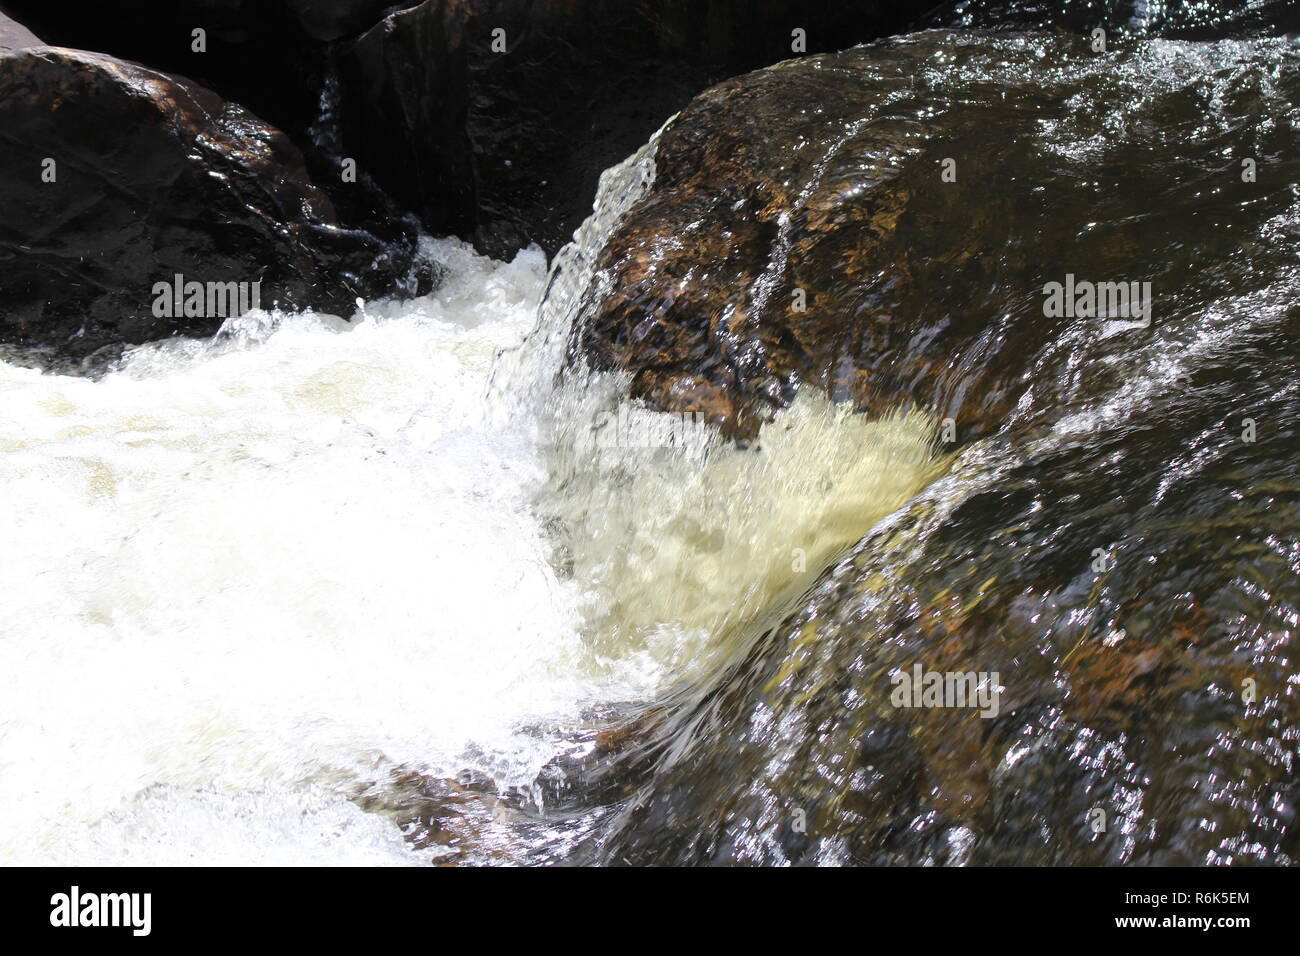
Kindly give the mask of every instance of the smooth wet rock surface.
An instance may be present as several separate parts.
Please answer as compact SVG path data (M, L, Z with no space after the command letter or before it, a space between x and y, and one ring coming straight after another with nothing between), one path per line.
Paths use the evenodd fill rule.
M176 334L211 334L224 320L219 315L160 317L155 314L154 283L172 281L176 273L196 282L260 282L261 307L308 308L350 315L356 299L388 292L408 271L410 249L387 248L367 234L340 229L329 201L309 180L300 154L284 135L242 108L189 81L99 54L52 47L0 56L0 129L6 145L0 158L0 297L0 340L77 359L106 346L143 342Z
M1300 594L1300 478L1296 475L1300 277L1293 258L1300 218L1295 192L1300 59L1288 41L1138 42L1098 63L1080 39L1059 34L1000 36L936 33L781 67L719 85L686 110L658 143L656 185L614 232L597 267L575 353L632 373L634 389L661 408L702 407L743 426L746 412L761 420L798 388L823 389L868 411L911 402L958 422L952 470L833 564L776 627L756 619L746 655L659 706L655 724L625 747L608 772L634 787L579 856L599 863L1139 864L1293 863L1300 858L1294 771L1300 721L1293 676ZM1043 286L1069 272L1099 280L1151 279L1155 291L1150 325L1119 317L1046 317ZM896 706L896 676L920 666L927 672L998 676L998 708ZM807 313L788 309L794 286L809 289ZM957 182L939 178L944 157L957 158ZM1242 158L1266 158L1247 182Z
M656 178L649 195L633 207L605 246L572 347L575 360L632 373L634 393L667 410L700 412L744 435L789 400L802 382L873 412L910 402L951 420L961 438L995 431L1030 391L1046 389L1039 362L1075 320L1044 315L1043 287L1072 275L1092 281L1152 281L1168 322L1180 298L1211 294L1225 285L1242 242L1291 201L1281 171L1243 183L1243 159L1285 156L1296 134L1285 114L1257 126L1249 122L1266 93L1244 79L1249 52L1236 47L1148 46L1141 40L1098 57L1081 36L983 41L978 35L936 33L796 62L725 81L697 98L665 131L655 152ZM1171 75L1150 90L1142 61L1165 64ZM1227 119L1206 128L1200 111L1219 99ZM1214 227L1189 229L1189 211L1203 208ZM1214 217L1219 203L1232 210L1232 218Z

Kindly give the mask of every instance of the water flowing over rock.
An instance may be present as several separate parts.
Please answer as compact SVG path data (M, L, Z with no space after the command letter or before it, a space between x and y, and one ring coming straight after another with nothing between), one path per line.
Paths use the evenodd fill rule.
M594 0L522 4L500 0L430 0L389 17L357 42L343 63L347 146L390 192L419 213L430 230L472 236L480 248L501 258L532 241L552 253L567 241L590 208L599 173L627 156L695 93L721 78L802 53L834 49L901 30L930 7L929 3L846 3L818 0L796 5L780 0Z
M0 2L36 12L32 33L0 16L0 535L0 810L0 862L55 864L1143 865L1300 864L1300 698L1295 661L1300 618L1300 51L1281 3L961 0L931 14L937 29L831 54L904 18L911 5L777 0L189 0L87 4ZM171 299L173 277L194 283L258 283L260 302L302 311L233 320ZM368 182L391 188L430 225L502 254L535 238L553 251L589 201L598 168L596 207L550 263L536 246L497 262L458 237L407 237L415 221ZM789 56L795 28L815 55L733 75ZM396 245L339 223L388 223ZM100 25L105 54L40 44L93 41ZM207 31L208 52L188 49L195 16ZM346 155L360 159L356 184L338 176Z
M936 33L781 65L721 83L692 102L664 131L655 154L657 177L652 192L631 210L605 247L573 345L575 358L632 373L634 393L669 411L699 411L746 435L804 381L875 412L905 401L930 408L967 436L997 429L1031 388L1049 388L1035 372L1038 355L1074 321L1045 315L1042 288L1069 273L1083 279L1152 281L1161 290L1211 289L1217 280L1202 264L1231 258L1244 224L1234 223L1187 238L1177 207L1213 168L1223 192L1240 200L1263 193L1252 221L1275 214L1287 197L1277 188L1242 181L1242 159L1290 151L1293 131L1281 121L1254 129L1223 128L1206 137L1190 120L1171 132L1168 117L1185 99L1212 100L1218 87L1176 83L1131 107L1119 100L1124 87L1111 73L1143 56L1198 58L1195 48L1170 48L1148 55L1133 47L1096 57L1083 37L1007 41L1004 49L969 35ZM1256 107L1256 94L1245 84L1223 90L1239 123ZM1033 83L1023 82L997 58L1043 66ZM1133 208L1145 210L1138 224L1106 228ZM1138 249L1169 248L1169 257L1134 257Z
M261 306L308 307L350 315L357 298L385 294L409 269L410 248L388 248L368 234L340 229L329 201L309 180L300 154L284 135L242 108L189 81L96 53L41 47L0 56L0 130L6 146L0 156L0 298L0 341L78 359L108 345L142 342L174 334L210 334L224 321L217 315L162 317L155 313L155 284L183 274L186 281L260 283Z
M816 387L872 413L903 402L932 410L956 425L952 471L864 537L791 607L754 620L746 654L656 707L654 725L626 746L613 776L630 789L581 858L606 863L950 863L1187 864L1300 861L1293 777L1300 715L1291 675L1300 609L1300 430L1300 274L1296 269L1300 56L1289 41L1133 42L1097 59L1081 36L930 33L772 68L722 84L698 98L660 136L653 185L612 233L584 294L573 360L631 372L635 391L661 409L702 409L749 435L796 391ZM1047 315L1044 287L1071 274L1096 281L1152 281L1150 320L1116 314ZM900 706L892 692L918 665L927 673L986 676L1002 688L992 715L968 706ZM806 290L806 312L791 308L794 289ZM946 158L956 159L956 181L943 180Z
M1022 29L1054 27L1089 34L1098 27L1112 35L1147 36L1193 39L1214 39L1271 35L1300 29L1300 11L1288 0L1082 0L948 0L922 22L926 26Z

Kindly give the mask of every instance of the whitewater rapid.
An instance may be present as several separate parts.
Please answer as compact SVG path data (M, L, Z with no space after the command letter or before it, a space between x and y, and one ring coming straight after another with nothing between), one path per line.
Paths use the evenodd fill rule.
M399 835L332 796L342 779L363 777L385 763L450 774L471 742L482 765L508 784L528 782L551 753L514 729L529 717L574 714L590 691L557 662L576 647L574 593L551 572L528 497L542 475L526 428L484 426L484 383L495 350L516 345L530 326L545 276L545 258L535 249L499 265L447 240L428 249L449 275L437 294L412 304L367 306L351 324L324 316L245 316L212 343L190 340L137 350L121 370L97 382L0 365L0 477L6 496L0 519L0 667L5 683L0 759L0 802L7 810L0 850L6 860L171 862L201 856L244 858L250 851L266 862L408 858Z
M256 313L232 321L212 340L180 339L135 349L102 380L52 375L0 362L0 681L0 863L427 864L434 851L413 849L390 818L359 809L356 794L408 770L437 779L472 770L503 788L528 788L592 706L645 702L742 650L745 623L775 600L791 596L878 518L902 504L933 471L929 422L918 415L871 423L813 399L798 403L752 450L725 446L706 429L689 449L593 452L588 436L602 410L630 407L618 376L589 376L547 393L553 353L519 348L535 325L548 267L535 247L502 264L455 240L425 241L424 253L445 276L435 293L413 301L363 304L354 318Z

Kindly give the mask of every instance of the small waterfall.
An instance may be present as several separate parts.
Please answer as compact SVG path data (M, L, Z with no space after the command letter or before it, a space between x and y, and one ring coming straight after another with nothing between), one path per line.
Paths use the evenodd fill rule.
M332 159L338 159L342 155L340 122L342 97L340 79L337 66L331 62L322 79L317 119L307 128L307 134L312 143L323 155Z
M1060 36L961 36L962 62L918 56L914 73L882 61L875 77L922 141L934 132L928 99L943 81L946 109L988 109L966 147L987 158L978 194L1014 212L989 273L920 272L919 292L975 316L981 336L949 360L961 377L994 360L993 339L1024 361L1024 397L985 435L943 448L927 407L860 415L806 382L744 442L631 397L629 375L583 362L585 320L614 281L601 258L616 229L655 186L659 134L603 176L592 214L549 267L536 247L497 263L456 239L422 239L421 260L442 282L428 296L363 302L354 316L257 312L229 322L213 339L176 339L132 349L100 380L43 373L0 359L0 766L0 862L62 863L762 863L1287 862L1295 739L1294 651L1300 558L1295 468L1300 215L1293 152L1297 58L1292 44L1142 40L1114 63L1071 57ZM1063 272L1088 251L1140 266L1179 253L1157 320L1141 336L1078 321L1035 341L1024 328L1043 329L1037 266ZM889 702L891 676L916 665L1000 673L1009 696L993 722L951 709L903 710ZM748 290L760 308L775 302L793 262L798 219L785 211ZM1269 115L1259 193L1237 193L1237 138L1260 109ZM1073 195L1078 226L1051 235L1026 227L1044 202L1018 179L1054 188L1055 215ZM327 76L312 140L326 155L336 153L337 78ZM927 252L967 254L967 223L934 214ZM1052 107L1017 129L996 92L1026 90ZM1020 263L1019 300L994 309L980 295ZM1109 842L1077 824L1103 803L1117 826ZM848 164L844 130L810 151ZM873 238L904 259L918 230ZM1264 697L1243 712L1235 688L1258 676ZM938 42L923 34L895 42L894 52Z
M538 312L536 326L519 349L501 355L492 379L494 391L501 397L503 407L509 407L516 389L523 380L531 383L524 391L532 398L551 393L566 373L565 357L581 347L575 336L580 334L582 309L599 293L603 276L596 267L608 238L631 207L648 193L655 179L654 157L662 129L672 122L671 118L639 150L601 175L592 213L581 225L572 240L555 255Z

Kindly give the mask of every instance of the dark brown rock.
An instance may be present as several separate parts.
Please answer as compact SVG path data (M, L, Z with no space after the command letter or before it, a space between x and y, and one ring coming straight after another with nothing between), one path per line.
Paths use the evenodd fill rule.
M1197 144L1189 118L1178 119L1188 145L1171 151L1157 130L1188 93L1176 92L1141 109L1148 120L1117 141L1100 118L1127 108L1117 97L1107 101L1095 124L1047 140L1042 131L1072 124L1071 98L1097 95L1108 59L1092 54L1086 37L1061 33L1027 41L1007 39L1016 54L1080 64L1081 69L1022 81L973 36L933 31L878 45L789 63L725 81L695 99L664 132L655 150L656 179L648 195L630 209L598 256L599 295L586 305L570 349L573 360L632 373L634 394L667 411L701 412L738 434L749 435L805 383L873 413L912 404L953 420L963 439L1000 428L1031 385L1044 389L1040 355L1077 323L1045 314L1042 288L1066 275L1152 280L1156 288L1204 291L1223 288L1220 275L1202 264L1234 255L1237 227L1198 232L1191 242L1177 210L1200 169L1222 167L1223 190L1244 196L1248 187L1223 157L1262 155L1289 142L1284 129L1269 148L1224 131ZM1166 195L1166 203L1124 227L1125 209L1144 208L1153 195ZM1137 251L1153 245L1170 250L1167 258L1134 262ZM1245 91L1233 107L1248 115L1253 102ZM943 178L948 160L956 180ZM1104 162L1093 155L1106 142Z
M1100 26L1112 39L1128 36L1152 36L1193 39L1213 39L1275 35L1300 29L1300 12L1290 0L1254 0L1248 4L1237 0L1175 0L1150 4L1139 0L948 0L924 20L926 26L1013 29L1041 29L1053 27L1087 34Z
M307 148L306 131L317 118L324 75L328 72L331 44L373 26L386 11L402 5L401 0L169 0L163 4L152 0L5 0L6 10L54 45L96 50L167 72L186 76L255 112ZM194 49L193 30L205 30L205 50Z
M1293 665L1300 638L1300 390L1300 275L1296 269L1300 57L1293 43L1134 44L1097 60L1082 37L1054 34L932 33L739 77L699 97L660 141L656 184L611 238L576 351L631 370L641 395L669 407L710 399L724 417L777 406L796 385L824 387L873 409L909 401L952 415L986 437L960 451L950 474L863 536L775 625L756 614L739 663L716 670L692 695L662 701L641 751L653 761L587 844L582 862L648 864L1294 865L1300 858L1294 755L1300 720ZM1114 331L1098 315L1056 320L1043 314L1042 284L1069 271L1097 280L1152 279L1156 296L1149 326ZM894 679L918 666L933 674L995 674L1004 690L994 714L968 706L899 706ZM787 310L791 285L809 288L807 314ZM1267 177L1243 177L1243 157L1266 157ZM940 180L941 158L957 158L957 182Z
M418 224L388 199L362 165L355 180L344 181L338 134L338 95L333 60L346 38L373 26L385 14L417 0L391 0L176 0L165 4L141 0L5 0L12 13L54 45L95 50L172 74L185 76L243 106L284 133L302 150L310 177L331 196L340 221L395 241L408 241ZM197 50L193 34L198 29L204 30L204 49Z
M220 316L161 318L154 314L154 284L179 274L198 282L259 281L262 306L308 307L350 315L355 299L388 292L406 271L409 250L385 248L370 235L339 228L329 201L309 180L300 154L281 132L197 84L107 56L68 49L39 48L0 57L0 240L0 339L10 344L51 349L57 354L79 358L108 345L141 342L179 333L208 335L222 323Z
M724 77L792 56L792 30L806 30L806 53L833 50L901 30L929 7L929 3L843 3L838 0L601 0L526 2L515 0L430 0L391 17L361 38L342 64L346 148L400 201L417 212L431 231L471 236L483 250L502 257L533 240L554 253L589 212L600 172L629 155L698 91ZM504 30L505 53L493 52L494 30Z
M426 227L434 234L469 234L475 217L476 193L471 144L465 128L469 96L463 79L465 68L465 44L459 3L425 5L392 15L358 40L342 64L342 94L344 121L343 151L357 158L362 170L383 184L403 207L416 210Z
M997 135L983 111L937 110L921 121L919 102L933 96L924 77L924 59L947 40L803 60L723 82L694 100L666 130L656 149L656 180L650 194L629 212L602 252L600 267L611 292L592 306L578 332L581 354L596 366L633 372L633 393L667 410L700 412L742 434L752 434L767 413L788 402L803 381L877 411L909 399L981 430L1002 419L1023 388L1023 367L986 360L968 375L952 357L971 345L1022 290L994 278L1014 264L993 257L1004 223L1020 214L1021 197L1003 194L977 201L975 179L998 150L1017 152L1013 139L1034 122L1042 97L1031 89L1010 89ZM1029 355L1053 330L1041 315L1016 316L1014 354ZM941 182L941 159L960 156L966 173L952 184Z

